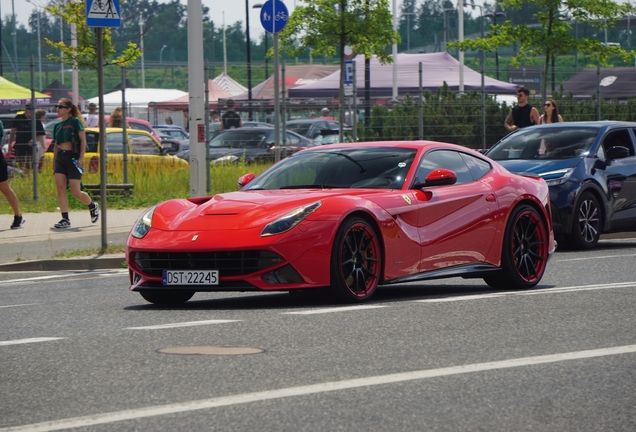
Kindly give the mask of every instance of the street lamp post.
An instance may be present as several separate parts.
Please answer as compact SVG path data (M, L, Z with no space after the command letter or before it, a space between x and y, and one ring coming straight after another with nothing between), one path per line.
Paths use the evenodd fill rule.
M142 84L142 88L145 88L145 75L144 52L144 40L143 19L143 15L144 14L140 13L139 21L140 33L140 40L141 62L141 68Z
M416 16L416 13L410 12L406 12L401 15L406 16L407 20L407 26L406 30L407 40L407 52L410 51L410 16Z
M162 64L162 54L164 49L167 48L167 45L164 44L160 51L160 64Z
M42 88L42 69L41 52L41 48L40 25L40 14L39 10L36 10L37 25L38 53L38 60L39 82L39 89L41 92ZM27 0L27 2L32 3L32 0Z
M12 31L14 50L14 68L15 82L18 83L19 81L17 67L18 67L17 62L17 43L16 39L17 35L16 28L16 18L14 4L14 0L12 0L12 19L13 31Z
M483 14L484 17L492 19L494 25L497 25L497 17L506 17L506 14L503 12L498 12L494 13ZM495 50L496 72L496 79L499 80L499 59L498 50L499 49Z
M264 53L265 71L265 79L269 78L268 77L268 60L267 56L268 46L268 33L264 31L264 47L265 55ZM254 9L261 9L263 5L264 4L258 3L254 5L251 7Z
M252 90L251 67L251 51L250 47L251 43L250 39L249 18L249 0L245 0L246 16L246 46L247 68L247 74L248 96L248 120L252 121Z

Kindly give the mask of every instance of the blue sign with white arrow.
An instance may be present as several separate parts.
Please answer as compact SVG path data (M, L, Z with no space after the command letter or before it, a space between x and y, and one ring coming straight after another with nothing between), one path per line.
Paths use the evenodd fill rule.
M119 0L86 0L86 18L88 27L98 27L119 28L121 25L120 2Z
M273 34L278 33L283 30L287 23L289 17L287 8L283 2L279 0L267 0L261 8L260 17L263 28L268 32Z

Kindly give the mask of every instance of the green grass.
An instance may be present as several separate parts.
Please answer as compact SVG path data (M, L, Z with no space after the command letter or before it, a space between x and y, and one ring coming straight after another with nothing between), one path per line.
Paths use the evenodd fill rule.
M190 182L190 175L189 170L162 169L158 170L153 167L136 166L135 170L129 170L128 182L134 184L134 190L132 196L127 197L112 195L108 196L107 202L110 209L123 209L146 208L159 202L175 198L189 198ZM57 197L52 170L45 166L39 174L37 181L37 199L35 199L34 183L32 174L10 179L10 185L17 195L20 203L21 213L56 212L58 207ZM235 165L212 166L210 170L211 186L211 195L238 190L237 179L245 173L253 173L258 174L270 166L270 164L237 164ZM99 173L85 173L83 177L83 183L90 184L96 184L100 183ZM12 214L12 210L8 204L4 195L0 194L0 214ZM71 210L84 210L85 206L69 194L69 205ZM123 183L123 173L116 173L108 176L108 183Z

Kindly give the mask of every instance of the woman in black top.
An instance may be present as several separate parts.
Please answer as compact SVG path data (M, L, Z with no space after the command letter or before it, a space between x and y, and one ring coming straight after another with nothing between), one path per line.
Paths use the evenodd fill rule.
M60 229L70 227L68 195L66 191L68 183L72 196L88 206L92 223L98 222L99 214L98 207L87 193L81 190L81 180L84 169L84 157L86 149L86 139L83 119L79 109L70 99L61 98L56 106L61 121L55 125L53 132L54 145L54 174L59 205L62 215L62 220L53 226Z

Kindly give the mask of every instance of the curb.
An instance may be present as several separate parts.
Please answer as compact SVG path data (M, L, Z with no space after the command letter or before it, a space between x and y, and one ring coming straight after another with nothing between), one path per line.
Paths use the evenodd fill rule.
M124 254L115 254L117 255L101 256L89 258L54 259L27 261L4 264L0 264L0 272L7 271L46 271L69 270L89 270L112 269L123 269L127 268L126 260Z

